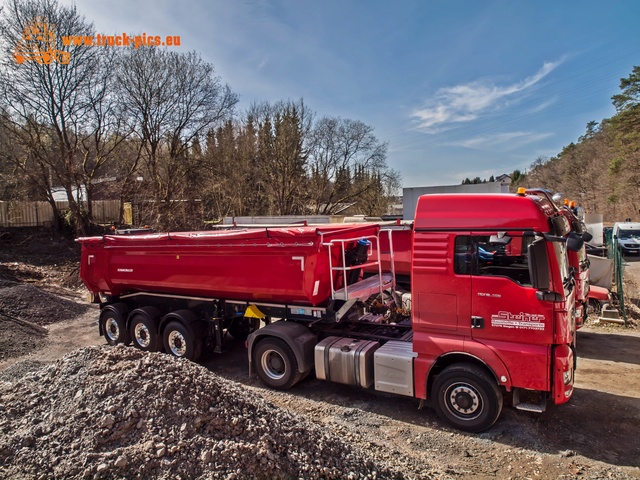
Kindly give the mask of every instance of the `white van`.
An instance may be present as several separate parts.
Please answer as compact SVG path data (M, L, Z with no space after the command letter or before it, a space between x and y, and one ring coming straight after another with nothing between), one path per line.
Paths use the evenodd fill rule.
M618 222L614 224L612 233L614 242L619 246L623 255L636 254L636 255L640 254L640 222Z

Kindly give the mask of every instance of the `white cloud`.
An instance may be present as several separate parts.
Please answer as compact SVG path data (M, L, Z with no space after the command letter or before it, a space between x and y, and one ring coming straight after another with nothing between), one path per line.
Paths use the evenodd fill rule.
M481 113L495 109L510 100L516 95L532 88L558 66L563 61L545 62L541 69L533 75L519 82L510 85L500 86L487 81L480 80L473 82L440 89L425 108L417 109L410 115L418 121L418 128L429 133L434 133L447 124L471 121L477 119Z
M499 147L506 151L516 149L525 145L533 143L553 136L553 133L516 132L506 132L497 134L479 136L460 141L450 145L460 146L473 149L481 149Z

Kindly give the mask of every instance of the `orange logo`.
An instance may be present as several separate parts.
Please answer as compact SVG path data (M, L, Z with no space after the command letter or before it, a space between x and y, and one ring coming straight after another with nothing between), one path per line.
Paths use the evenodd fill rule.
M55 32L55 25L48 23L44 17L36 17L32 22L25 27L22 37L18 42L14 50L14 59L18 64L22 64L26 61L36 62L40 64L51 64L54 60L61 64L69 64L70 60L70 53L57 49L57 38Z

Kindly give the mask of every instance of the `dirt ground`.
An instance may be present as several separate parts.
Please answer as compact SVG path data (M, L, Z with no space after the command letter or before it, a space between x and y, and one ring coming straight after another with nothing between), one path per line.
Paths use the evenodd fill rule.
M458 432L443 424L432 409L419 410L416 400L307 379L285 394L263 388L257 378L248 376L246 350L242 344L232 344L228 353L211 357L203 365L220 376L238 383L240 387L291 413L295 413L380 456L408 458L406 476L411 478L640 478L640 331L633 326L628 328L593 324L594 317L578 334L578 363L574 396L568 404L549 407L543 415L523 412L507 407L496 425L486 432L474 435ZM0 380L36 369L39 365L51 362L80 347L105 344L96 331L97 309L82 302L82 289L76 280L78 249L72 242L48 241L46 231L35 233L13 232L9 240L0 235ZM640 259L632 259L627 267L628 287L628 309L637 319L638 289L640 282ZM416 474L415 464L424 464L424 475ZM24 295L31 295L31 301L25 301Z

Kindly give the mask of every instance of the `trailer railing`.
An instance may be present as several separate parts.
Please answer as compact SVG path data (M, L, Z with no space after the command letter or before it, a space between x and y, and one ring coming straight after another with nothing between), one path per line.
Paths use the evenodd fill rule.
M383 290L395 287L395 273L393 263L393 251L391 230L384 231L388 235L390 250L386 252L381 252L379 234L345 239L334 239L328 242L322 241L322 245L328 247L329 258L331 298L335 300L353 301L369 297L377 292L382 296ZM366 240L370 242L367 254L367 261L347 266L347 245L352 244L361 240ZM378 273L350 284L348 280L350 272L358 270L364 270L369 267L375 267ZM391 272L382 272L381 257L383 253L389 254ZM334 265L332 252L334 248L339 248L340 265ZM338 278L342 278L343 285L340 289L336 285ZM370 261L375 250L375 259ZM339 275L334 275L334 272L339 272Z

